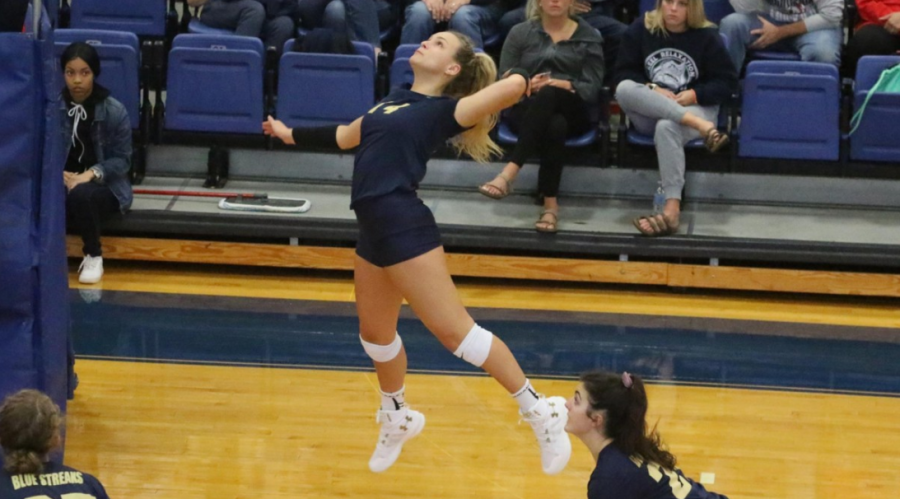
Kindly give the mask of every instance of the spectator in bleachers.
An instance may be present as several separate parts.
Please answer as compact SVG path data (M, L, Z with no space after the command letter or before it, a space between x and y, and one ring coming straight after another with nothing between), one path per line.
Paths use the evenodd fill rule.
M428 39L437 29L438 25L446 26L446 29L457 31L466 35L480 48L484 48L484 41L497 33L499 29L498 22L508 9L507 0L418 0L406 7L404 24L401 33L401 44L418 44Z
M619 0L576 0L573 7L574 13L580 16L590 25L599 31L603 39L603 47L604 57L607 67L614 67L619 48L619 44L622 36L627 29L627 25L615 19L615 11L623 2ZM504 38L516 24L526 21L527 0L506 0L516 4L500 18L499 24L501 34ZM612 76L610 72L607 76Z
M855 33L848 43L846 52L845 71L846 76L851 78L855 77L858 60L862 57L868 55L891 55L900 54L900 0L857 0L857 6L860 18L860 22L856 27Z
M844 0L798 0L794 1L774 0L731 0L736 12L723 18L720 24L720 32L728 37L728 50L733 63L739 72L743 66L748 49L799 53L801 60L839 65L843 37L842 22Z
M714 153L728 142L728 136L717 130L716 123L719 108L737 88L737 73L713 24L706 19L702 0L657 0L656 8L630 26L623 39L615 74L617 100L637 132L653 136L666 200L663 212L635 219L634 224L643 235L662 236L678 232L680 209L685 170L684 144L702 136L708 149Z
M275 47L279 52L287 40L293 37L299 15L298 0L187 0L190 7L200 7L199 20L204 24L213 28L233 30L237 35L261 38L267 47Z
M79 282L91 284L99 282L103 274L101 240L101 219L118 212L124 213L131 206L133 195L128 177L131 164L132 148L132 132L129 117L124 106L110 95L109 91L93 80L100 75L100 59L95 49L87 43L77 42L66 47L61 57L61 66L65 77L66 87L62 92L60 107L64 140L68 148L64 172L64 181L68 192L66 203L68 227L82 237L84 258L79 268Z
M22 390L7 397L0 406L0 442L4 455L4 461L0 476L0 495L3 499L74 498L108 499L108 495L100 482L91 475L49 460L49 454L61 445L60 427L64 419L59 408L47 395L35 390Z
M351 39L368 43L375 47L376 53L381 52L381 45L380 32L397 22L397 15L393 6L387 0L300 0L300 25L309 30L319 27L327 27L339 32L346 32Z
M512 108L508 115L510 127L520 135L510 161L499 175L479 188L482 194L495 199L500 199L508 195L515 179L525 162L537 153L540 158L538 197L544 208L534 228L542 232L556 232L558 228L559 207L557 198L563 165L564 148L566 139L586 132L591 125L588 107L598 103L605 72L601 37L583 18L573 17L574 0L542 0L532 3L528 21L513 28L503 46L500 64L501 74L513 68L522 68L533 75L531 81L532 95Z

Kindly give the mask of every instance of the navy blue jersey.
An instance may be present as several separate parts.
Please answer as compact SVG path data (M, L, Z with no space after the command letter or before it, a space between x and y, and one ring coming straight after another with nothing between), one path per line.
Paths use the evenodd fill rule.
M384 195L395 191L414 192L425 175L427 161L436 148L446 141L464 130L457 122L454 115L458 100L447 97L431 97L404 89L395 89L362 118L360 147L355 157L351 201L351 209L358 201Z
M46 463L43 473L12 475L4 470L0 469L0 499L30 499L35 498L46 499L108 499L106 491L97 479L92 476L69 467L52 463Z
M725 496L708 491L701 485L685 477L680 470L671 471L651 462L645 462L637 457L628 457L615 445L607 445L599 454L596 467L592 474L588 484L588 499L728 499Z

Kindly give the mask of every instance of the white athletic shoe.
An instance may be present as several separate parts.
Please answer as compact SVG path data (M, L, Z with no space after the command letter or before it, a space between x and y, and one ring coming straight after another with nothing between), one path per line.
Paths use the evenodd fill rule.
M394 464L401 452L404 443L419 434L425 426L425 416L421 413L405 407L397 411L379 410L376 417L376 421L381 423L379 439L374 452L369 462L370 471L378 473L385 471Z
M541 396L535 406L527 412L520 412L523 419L531 425L540 446L542 467L544 472L549 475L557 474L565 468L571 456L572 448L570 439L565 430L568 414L563 397L552 397L548 399Z
M103 273L103 261L102 257L93 257L89 255L86 255L79 267L79 282L85 284L93 284L97 283L101 280Z

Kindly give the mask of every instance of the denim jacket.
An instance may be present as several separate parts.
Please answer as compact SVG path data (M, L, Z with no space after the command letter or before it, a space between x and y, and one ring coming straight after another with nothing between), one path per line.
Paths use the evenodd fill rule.
M108 97L96 105L90 135L97 159L97 164L93 166L99 169L103 179L94 179L94 181L108 186L119 202L120 208L123 213L129 209L134 198L129 178L132 153L132 131L129 117L125 108L120 102L112 97ZM63 157L67 157L71 145L72 125L71 119L67 115L67 106L64 98L59 98L62 140L67 145Z

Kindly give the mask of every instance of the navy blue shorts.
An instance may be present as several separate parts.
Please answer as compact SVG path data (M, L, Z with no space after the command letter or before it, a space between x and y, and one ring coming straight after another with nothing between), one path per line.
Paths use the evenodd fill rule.
M426 253L442 245L440 236L432 211L413 193L392 193L387 195L355 202L354 208L359 226L359 237L356 248L357 255L376 266L381 267L391 266L411 259Z

